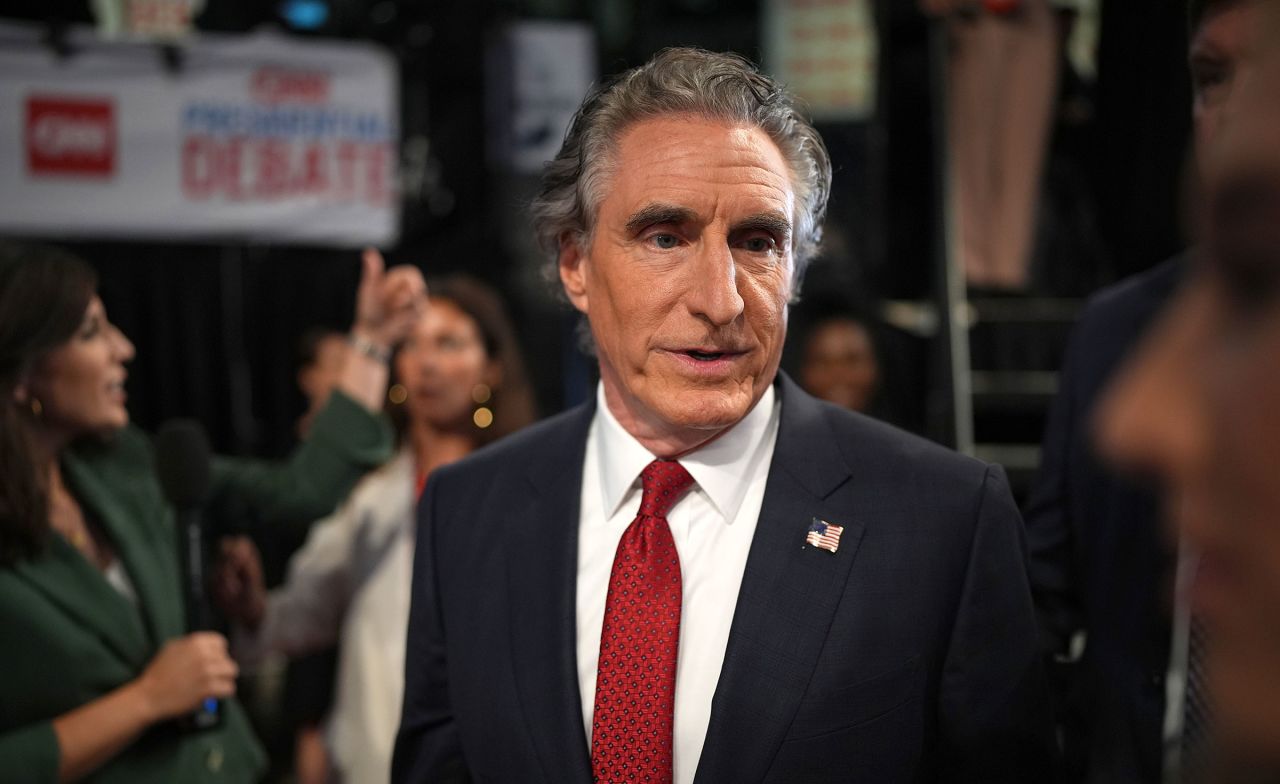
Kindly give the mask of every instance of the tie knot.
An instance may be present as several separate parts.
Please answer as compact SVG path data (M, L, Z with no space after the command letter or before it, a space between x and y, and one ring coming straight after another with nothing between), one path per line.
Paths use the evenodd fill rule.
M693 478L679 462L664 460L653 460L642 472L642 499L639 514L655 517L665 518L670 510L683 494L694 482Z

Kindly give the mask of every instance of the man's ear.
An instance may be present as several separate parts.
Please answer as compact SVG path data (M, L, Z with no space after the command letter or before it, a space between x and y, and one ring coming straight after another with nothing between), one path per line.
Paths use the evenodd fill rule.
M582 313L588 313L587 281L589 261L584 252L580 239L571 232L566 232L560 239L558 267L561 281L566 295L573 306Z

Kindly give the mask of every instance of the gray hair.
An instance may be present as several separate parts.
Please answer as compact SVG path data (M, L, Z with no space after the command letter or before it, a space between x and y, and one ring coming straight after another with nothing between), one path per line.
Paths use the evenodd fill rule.
M540 245L556 260L562 240L567 238L584 245L589 242L603 195L609 160L624 131L636 122L657 117L685 114L753 126L764 132L778 147L789 166L798 206L792 242L793 269L792 292L796 296L806 267L818 251L832 176L830 157L819 134L801 112L794 97L743 57L691 48L668 48L655 55L647 64L621 74L590 92L573 118L559 153L544 169L540 191L530 207Z

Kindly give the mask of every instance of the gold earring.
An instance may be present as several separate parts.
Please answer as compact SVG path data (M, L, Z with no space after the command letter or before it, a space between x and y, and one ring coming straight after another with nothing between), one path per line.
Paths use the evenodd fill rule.
M38 418L43 414L43 406L37 398L33 397L30 400L29 405L32 415Z
M396 405L402 405L407 399L408 394L406 388L402 384L396 383L391 386L388 390L388 399L391 404Z
M473 414L473 422L479 429L485 429L491 426L494 420L494 414L490 407L484 405L491 400L492 390L488 385L481 383L474 386L471 393L473 401L478 405Z

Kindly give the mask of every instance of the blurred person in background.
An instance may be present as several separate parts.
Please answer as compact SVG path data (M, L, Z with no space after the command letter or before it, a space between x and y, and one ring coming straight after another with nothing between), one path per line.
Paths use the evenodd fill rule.
M1191 557L1185 586L1192 610L1205 629L1204 683L1213 720L1210 763L1202 782L1280 782L1280 481L1280 273L1280 68L1280 8L1261 1L1243 35L1254 55L1249 67L1238 72L1224 97L1214 141L1207 152L1206 189L1209 206L1205 248L1184 288L1101 403L1097 422L1101 451L1123 468L1154 475L1161 481L1163 506L1174 536Z
M307 403L307 409L297 422L295 430L300 439L305 438L311 424L328 402L330 392L339 383L349 347L346 335L338 330L316 327L306 331L301 340L299 355L299 367L296 378L297 384Z
M290 663L286 673L281 707L287 724L297 724L294 752L294 772L297 784L325 784L329 776L329 765L323 737L323 717L331 707L333 696L332 685L336 670L336 650L331 647L304 658ZM336 385L349 345L343 333L334 329L314 328L305 333L302 339L297 384L307 402L307 409L297 423L298 437L304 439L314 418L327 402L329 394Z
M157 481L150 441L129 423L124 384L135 347L107 318L91 268L73 255L40 246L8 246L0 250L0 576L0 624L7 642L0 651L0 774L6 781L193 782L208 780L251 782L261 775L264 757L233 695L237 669L220 634L186 631L173 516ZM317 418L308 439L284 465L225 459L214 460L207 512L229 497L273 524L304 523L328 512L365 471L385 459L391 440L378 416L389 370L381 357L408 332L424 302L422 277L415 268L383 269L380 255L368 251L359 290L352 339L362 350L350 352L331 403ZM189 732L176 723L211 697L225 699L218 727Z
M340 510L314 527L302 549L291 560L285 585L267 594L259 559L249 539L226 540L214 583L220 606L237 625L231 646L237 660L249 667L270 649L295 656L339 641L339 663L334 705L325 725L333 781L357 783L387 781L403 693L404 651L414 546L414 508L428 474L533 421L534 404L510 321L497 293L473 279L457 276L430 283L430 305L396 355L392 410L402 445L392 460L364 479Z
M325 784L329 777L329 763L323 737L323 719L332 705L337 650L331 647L288 661L282 656L257 668L242 697L276 766L282 768L281 775L290 770L296 784ZM327 327L311 327L299 339L296 384L305 401L305 411L294 424L298 439L304 439L317 415L324 409L332 390L339 382L349 345L346 333ZM254 542L260 549L268 584L279 584L288 557L302 545L307 532L277 528L254 531ZM292 759L287 762L277 748L282 743L291 743Z
M879 356L871 322L851 306L831 300L807 298L794 308L789 320L788 345L784 352L783 365L793 372L801 387L816 397L853 411L870 413L881 383Z
M1161 534L1156 489L1149 480L1118 475L1098 457L1089 426L1103 390L1180 286L1197 253L1192 250L1096 294L1082 312L1067 349L1043 441L1041 467L1026 510L1031 579L1046 650L1058 658L1055 686L1070 781L1150 783L1177 780L1185 760L1190 765L1201 736L1194 730L1184 731L1189 710L1192 724L1199 724L1194 695L1187 699L1189 633L1175 623L1174 586L1178 549ZM1194 93L1193 114L1198 174L1204 180L1219 136L1226 103L1254 62L1251 40L1261 17L1262 0L1193 0L1189 4L1190 42L1188 55Z

